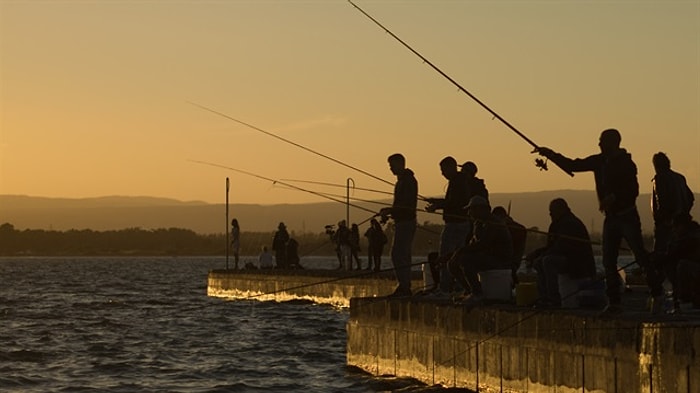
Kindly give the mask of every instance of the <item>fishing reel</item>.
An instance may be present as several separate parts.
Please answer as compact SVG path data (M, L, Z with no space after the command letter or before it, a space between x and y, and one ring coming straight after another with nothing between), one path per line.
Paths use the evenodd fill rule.
M548 169L547 163L547 159L545 158L536 158L535 161L535 166L538 167L542 172L542 170L547 171Z

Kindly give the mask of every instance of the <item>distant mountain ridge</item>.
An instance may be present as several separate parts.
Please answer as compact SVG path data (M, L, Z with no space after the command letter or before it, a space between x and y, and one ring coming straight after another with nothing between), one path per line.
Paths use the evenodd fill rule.
M0 223L10 223L20 230L26 229L65 230L73 229L114 230L129 228L155 229L160 228L179 228L190 229L198 233L224 233L228 225L225 218L225 205L194 201L183 201L167 198L111 196L79 199L38 197L17 195L0 195ZM324 231L324 225L335 224L346 216L346 205L330 201L321 203L264 205L252 204L230 204L230 218L238 218L243 231L260 232L271 232L275 230L279 222L284 222L291 231L316 233ZM537 227L545 231L549 224L548 207L549 201L558 197L566 199L574 212L588 227L591 232L601 232L603 217L598 208L594 191L584 190L557 190L522 193L495 193L490 195L491 205L511 206L511 214L515 220L529 227ZM642 194L637 201L644 232L651 235L652 225L649 194ZM372 213L351 207L351 222L366 222ZM442 223L440 215L421 212L418 216L419 222ZM371 211L378 211L382 204L351 201L353 205L361 206ZM699 217L700 213L697 202L693 210L694 217ZM388 204L389 200L379 201ZM368 225L363 223L362 230Z
M152 206L187 205L206 205L206 202L198 201L185 201L185 202L170 198L143 196L110 196L86 198L59 198L41 197L21 195L0 195L0 209L46 208L47 207L57 208L86 207L119 207Z

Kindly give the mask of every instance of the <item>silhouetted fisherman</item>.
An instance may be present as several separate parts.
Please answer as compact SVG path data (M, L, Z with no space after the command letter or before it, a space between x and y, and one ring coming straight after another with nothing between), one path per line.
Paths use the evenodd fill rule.
M238 221L235 217L231 222L231 234L232 238L231 243L231 247L234 257L234 263L235 269L238 269L239 260L240 240L240 229Z
M299 269L304 268L300 264L300 258L298 252L299 243L293 238L290 238L286 246L286 260L288 268Z
M677 266L679 258L668 258L668 253L672 236L674 219L689 216L695 199L692 191L688 186L684 176L672 170L670 160L664 152L658 152L653 156L652 160L655 171L655 175L652 181L652 190L651 205L654 222L654 241L652 261L671 283L673 288L674 308L678 308L679 301L677 288L678 284Z
M276 266L278 268L287 268L288 266L286 258L286 245L290 238L289 234L284 223L280 222L278 226L278 229L273 238L272 248L275 252Z
M441 173L448 181L448 185L444 198L427 198L428 204L424 210L431 212L442 209L444 225L441 235L439 253L440 260L445 261L449 259L452 253L465 245L471 233L472 227L472 222L469 218L465 209L470 197L467 183L468 179L467 173L458 171L457 161L452 156L447 156L439 162ZM446 264L442 262L439 272L439 276L434 276L434 280L440 283L438 296L448 296L453 291L455 282Z
M483 290L478 273L484 271L500 269L510 269L512 253L512 240L509 232L501 220L493 216L489 203L486 199L480 196L475 196L470 199L468 206L468 212L474 223L473 234L468 243L464 247L460 248L448 262L448 266L452 274L465 290L460 301L467 307L472 307L483 303ZM510 291L510 285L508 284L507 290Z
M467 181L467 191L468 201L474 196L480 196L484 198L488 201L489 199L489 195L483 179L476 177L478 170L476 164L470 161L466 161L461 167L461 172L467 176L466 183Z
M673 218L673 231L669 245L667 257L675 263L673 263L677 268L677 282L674 286L674 312L682 311L687 308L693 308L700 309L700 225L688 214L682 213Z
M397 153L387 157L391 172L398 178L394 188L394 197L392 206L380 209L379 214L385 222L390 216L394 221L394 237L391 250L391 258L395 271L398 285L391 297L411 296L411 269L412 259L411 250L417 224L416 219L416 214L418 187L413 171L407 168L404 155Z
M551 219L546 246L530 252L526 258L529 264L533 265L538 272L537 285L538 291L540 296L535 306L541 308L560 307L562 301L559 290L558 275L567 275L572 279L577 280L586 278L593 279L596 273L594 256L588 231L583 223L570 209L566 201L562 198L556 198L549 203L549 214Z
M684 176L672 170L670 160L664 152L659 152L654 155L652 160L655 171L655 175L652 181L652 196L651 203L654 222L654 251L662 251L666 249L671 235L673 218L682 214L689 214L694 202L694 197L693 193L688 186Z
M338 228L334 235L334 241L336 242L338 250L339 262L340 264L339 269L352 270L352 262L351 243L350 239L351 235L350 229L348 228L345 220L338 221Z
M663 291L661 275L650 263L649 257L643 243L640 218L636 205L636 199L639 193L637 177L637 168L630 155L626 150L620 147L621 135L616 129L607 129L602 132L599 139L601 153L578 159L570 159L545 147L539 147L534 151L550 159L567 172L583 172L590 171L594 173L595 185L600 209L605 215L602 238L603 264L605 268L608 305L603 311L604 314L618 314L622 312L621 301L621 281L618 273L617 260L622 239L624 238L634 254L637 263L645 269L647 280L653 299L652 313L660 312L663 301Z
M359 257L359 253L361 250L360 243L360 239L359 228L357 224L353 223L350 230L350 249L351 253L350 264L350 270L352 270L352 264L354 260L357 266L355 270L361 270L361 261Z
M364 235L368 240L368 263L367 270L374 269L375 273L381 270L381 257L383 253L384 245L388 242L387 237L382 228L380 223L373 217L370 222L370 226L367 230ZM375 267L372 267L373 263Z

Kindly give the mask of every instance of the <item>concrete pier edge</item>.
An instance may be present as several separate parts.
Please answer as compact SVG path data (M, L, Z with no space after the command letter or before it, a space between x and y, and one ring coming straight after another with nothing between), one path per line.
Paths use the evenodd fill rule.
M560 310L538 311L512 305L490 305L468 310L461 306L419 297L395 299L375 295L387 295L393 291L395 282L391 273L374 277L355 277L358 273L337 271L239 271L219 270L209 272L207 293L211 296L283 300L299 298L351 308L347 326L347 363L372 374L414 378L427 384L467 388L482 392L552 393L556 392L647 393L700 393L700 361L697 353L700 346L700 314L653 317L641 312L627 312L618 318L600 318L595 310ZM422 284L416 279L415 288Z

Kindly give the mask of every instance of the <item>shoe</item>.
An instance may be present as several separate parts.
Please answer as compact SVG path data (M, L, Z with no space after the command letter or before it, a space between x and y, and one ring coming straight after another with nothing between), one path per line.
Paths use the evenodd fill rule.
M478 294L472 294L468 295L462 300L458 302L460 304L466 308L469 309L483 304L483 296Z
M391 294L386 297L394 298L398 298L411 297L412 295L410 289L405 289L398 287L397 287L395 291Z
M599 314L599 316L606 317L619 315L623 313L624 311L621 305L616 303L612 304L608 304Z
M465 290L462 290L458 291L452 292L451 297L454 303L459 303L465 300L470 294L470 293Z

